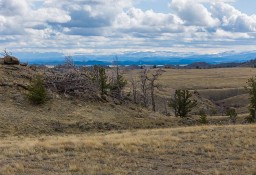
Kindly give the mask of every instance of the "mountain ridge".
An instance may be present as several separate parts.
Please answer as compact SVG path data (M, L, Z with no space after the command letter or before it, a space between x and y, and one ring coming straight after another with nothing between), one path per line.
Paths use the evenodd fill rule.
M210 64L231 63L231 62L240 63L255 59L256 57L256 51L247 52L243 52L239 53L233 51L231 52L226 52L215 54L202 54L190 53L168 52L141 52L123 53L116 55L94 55L84 54L76 55L72 56L73 59L76 65L112 65L113 60L118 60L120 65L169 65L167 64L176 65L186 65L198 62L205 62ZM15 53L14 55L18 57L21 61L26 62L30 64L45 65L55 65L62 64L64 61L65 55L60 53L52 53Z

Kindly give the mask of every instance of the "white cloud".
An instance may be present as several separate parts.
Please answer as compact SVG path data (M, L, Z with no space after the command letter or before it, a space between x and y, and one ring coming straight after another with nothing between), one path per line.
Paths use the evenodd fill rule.
M71 19L71 18L67 13L67 12L61 9L55 8L42 8L37 10L36 10L31 13L31 18L34 17L36 17L36 21L46 22L53 23L65 23L70 21Z
M225 31L221 29L217 29L216 33L214 34L215 38L222 39L246 39L253 38L253 37L246 33L242 33L238 32L234 33Z
M206 7L202 4L197 1L193 0L172 0L171 4L170 2L170 7L175 11L182 20L184 20L186 25L204 26L207 27L214 27L218 25L219 24L219 20L213 17Z
M221 27L226 30L228 31L237 32L255 32L256 30L256 15L252 15L250 16L246 14L239 11L229 4L225 3L215 3L211 5L211 10L214 16L218 18L221 22Z
M70 17L67 13L67 12L61 9L51 7L45 8L46 7L41 7L37 9L32 9L29 3L25 0L7 0L9 1L4 0L0 0L0 10L1 8L0 14L2 17L0 20L1 30L0 28L1 34L10 35L14 35L29 34L25 32L27 31L31 31L31 29L36 28L38 29L39 26L43 26L47 27L48 23L65 23L72 19Z
M178 32L182 32L184 28L183 28L182 24L183 24L182 20L175 15L171 14L157 13L152 10L144 11L140 9L134 8L130 8L130 9L118 15L115 22L115 27L119 30L124 31L128 31L132 33L165 33Z
M26 50L72 50L73 53L76 49L91 52L109 51L110 52L139 50L168 50L181 46L192 48L206 46L215 46L223 41L227 45L230 41L238 45L245 45L254 43L256 28L256 15L248 15L239 11L229 4L233 0L174 0L170 1L170 9L169 13L160 13L153 10L142 10L136 6L136 0L72 0L0 0L0 47L7 48L23 48ZM155 1L156 5L161 2Z
M0 0L0 10L1 8L0 14L8 16L26 15L29 10L29 8L28 4L26 0Z

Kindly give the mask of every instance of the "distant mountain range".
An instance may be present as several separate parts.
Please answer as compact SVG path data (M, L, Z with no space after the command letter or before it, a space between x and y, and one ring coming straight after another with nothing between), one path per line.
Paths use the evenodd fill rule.
M198 62L203 62L209 64L215 64L232 63L230 62L237 63L242 63L256 58L256 51L250 52L244 52L240 53L232 52L226 52L218 54L206 54L202 55L193 53L166 52L145 52L125 53L117 55L76 55L72 57L76 65L111 65L114 59L115 61L118 57L118 63L121 65L182 65L186 65ZM27 62L32 65L32 64L41 65L56 65L64 63L64 55L60 53L17 53L13 55L18 57L23 62Z

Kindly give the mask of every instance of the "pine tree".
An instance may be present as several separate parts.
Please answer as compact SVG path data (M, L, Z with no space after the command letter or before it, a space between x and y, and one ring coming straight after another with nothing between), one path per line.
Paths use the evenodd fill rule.
M196 101L191 99L192 95L188 90L184 90L178 89L180 90L176 90L173 98L171 98L169 105L170 107L174 109L175 115L177 117L179 117L184 118L188 116L189 112L195 107L196 107L197 103Z
M108 80L108 76L106 74L105 68L101 67L99 67L99 84L102 97L103 96L107 94L107 90L109 87Z
M250 78L247 83L246 90L248 91L249 95L249 102L250 100L249 110L250 114L248 118L246 119L250 122L256 122L256 78Z

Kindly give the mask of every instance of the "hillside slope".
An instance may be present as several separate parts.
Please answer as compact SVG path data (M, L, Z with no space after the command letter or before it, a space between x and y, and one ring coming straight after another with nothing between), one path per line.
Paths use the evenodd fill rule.
M133 129L140 128L148 128L169 127L174 125L173 119L164 116L158 113L153 113L150 111L127 101L125 101L121 104L110 99L108 102L97 101L99 102L93 102L89 100L83 100L70 97L69 98L56 94L49 93L49 99L46 104L37 106L33 105L28 101L26 89L34 75L44 73L43 69L19 66L0 66L0 122L4 125L0 125L0 136L14 135L49 134L77 133L92 132L115 130Z
M30 104L26 96L27 92L26 88L29 84L33 76L37 74L43 74L45 70L42 68L0 65L0 122L3 123L0 127L0 136L19 135L38 135L43 134L52 135L68 133L72 134L103 131L133 129L163 128L186 125L195 125L200 124L197 115L185 122L176 118L169 116L165 116L159 113L155 113L150 110L133 103L128 100L123 102L121 105L110 99L108 102L93 102L86 100L81 100L73 98L69 98L56 94L49 93L50 98L45 105L37 106ZM242 103L247 99L244 95L238 98L240 94L244 94L244 91L236 88L230 89L209 89L203 88L207 85L197 83L200 87L199 91L205 98L200 99L198 109L203 108L210 109L215 106L212 101L228 106L235 105L239 107L238 112L245 113L247 112L246 104ZM182 84L182 79L186 82L190 77L191 79L186 86L190 87L200 81L194 79L199 77L204 78L215 75L214 70L211 70L213 75L206 75L203 77L203 69L195 72L189 70L169 70L164 73L159 82L163 87L163 91L159 92L161 97L157 97L157 107L164 110L163 101L170 97L169 93L173 91L175 87L185 86L187 84ZM209 117L210 124L225 124L229 123L228 117ZM241 82L246 79L245 70L241 70L243 79ZM238 121L241 124L244 120L244 115L242 115ZM225 76L230 72L239 70L220 70L226 72ZM237 99L241 99L239 104L233 102ZM211 83L219 84L215 80ZM198 81L192 84L192 80ZM225 86L230 82L226 82L223 86ZM184 75L189 73L188 78ZM171 83L173 80L174 84Z

